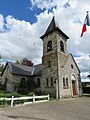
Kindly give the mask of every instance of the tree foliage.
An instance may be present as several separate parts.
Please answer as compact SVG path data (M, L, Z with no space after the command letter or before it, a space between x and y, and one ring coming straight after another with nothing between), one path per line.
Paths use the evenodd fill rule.
M4 67L3 63L2 65L1 62L2 56L0 54L0 72L2 72Z
M0 54L0 59L2 59L2 56Z
M15 63L17 64L21 64L20 63L17 59Z

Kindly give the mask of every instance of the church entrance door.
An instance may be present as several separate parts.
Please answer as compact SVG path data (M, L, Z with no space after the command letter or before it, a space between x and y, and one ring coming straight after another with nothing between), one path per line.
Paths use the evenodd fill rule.
M76 87L75 83L77 82L73 81L72 82L72 89L73 95L76 95Z

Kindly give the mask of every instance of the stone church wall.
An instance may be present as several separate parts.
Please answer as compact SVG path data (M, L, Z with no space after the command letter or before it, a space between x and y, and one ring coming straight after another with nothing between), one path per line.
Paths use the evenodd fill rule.
M75 79L76 82L76 94L79 95L79 90L78 79L79 75L78 77L79 73L79 72L77 68L75 63L72 58L71 55L67 55L63 53L61 54L62 53L58 53L58 60L59 66L58 64L59 76L59 80L60 94L60 98L70 97L73 96L72 89L72 81L71 77L74 73L76 80ZM63 78L67 79L66 78L68 79L68 87L65 87L64 89L63 84ZM71 65L73 65L73 68L71 68Z
M57 47L57 43L56 39L57 35L56 37L56 32L54 32L50 34L45 37L44 36L43 45L43 53L42 62L43 66L42 75L42 91L44 91L44 93L48 94L49 93L53 95L55 95L55 85L54 84L57 77L57 51L56 53ZM48 41L52 40L50 41L52 41L52 51L47 52L47 45ZM53 78L53 86L50 85L50 79ZM49 81L48 85L49 83L49 86L47 86L47 85L47 77ZM49 63L50 61L50 65L49 67Z

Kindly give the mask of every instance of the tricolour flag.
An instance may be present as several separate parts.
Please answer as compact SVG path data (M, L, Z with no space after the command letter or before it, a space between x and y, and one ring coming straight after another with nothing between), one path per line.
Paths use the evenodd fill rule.
M90 21L89 17L88 12L87 13L84 23L81 34L81 38L83 35L83 33L87 31L86 25L89 26L90 26Z

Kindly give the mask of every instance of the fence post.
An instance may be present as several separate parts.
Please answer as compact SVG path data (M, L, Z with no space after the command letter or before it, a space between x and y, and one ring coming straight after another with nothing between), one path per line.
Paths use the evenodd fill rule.
M35 95L33 95L33 103L35 103Z
M12 96L11 101L11 107L13 107L13 100L14 96Z
M50 100L49 97L49 93L48 96L48 102Z

